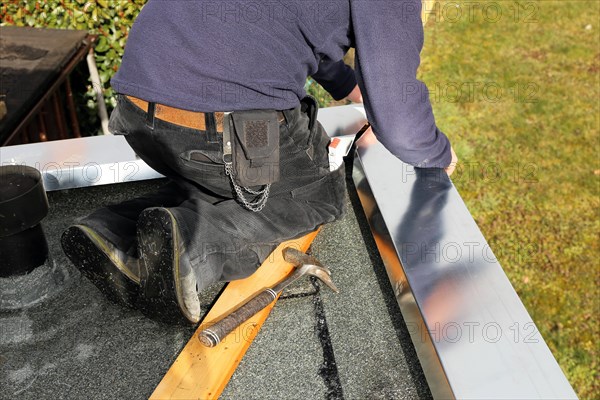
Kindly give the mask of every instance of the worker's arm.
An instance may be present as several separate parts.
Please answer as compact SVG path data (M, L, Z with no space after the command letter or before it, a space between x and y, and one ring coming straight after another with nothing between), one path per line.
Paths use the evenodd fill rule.
M341 60L335 62L326 57L325 57L320 61L318 71L311 76L336 100L340 100L349 96L356 87L357 83L353 69ZM356 99L350 99L354 101Z
M368 119L378 140L389 150L404 162L420 167L448 167L452 160L451 146L446 136L436 126L427 88L424 83L415 78L420 62L420 54L423 44L423 30L421 18L421 0L351 0L351 8L352 22L355 35L356 61L355 68L358 84L361 90Z

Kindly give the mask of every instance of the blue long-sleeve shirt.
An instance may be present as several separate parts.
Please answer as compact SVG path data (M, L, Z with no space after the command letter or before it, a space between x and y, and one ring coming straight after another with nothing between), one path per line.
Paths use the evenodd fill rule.
M110 82L116 91L151 101L193 111L229 111L249 109L284 109L296 107L305 95L304 86L307 76L317 75L319 82L326 82L332 77L320 76L319 67L321 60L331 63L339 62L350 46L356 48L356 79L361 89L367 116L375 134L382 144L403 161L419 167L447 167L451 160L449 140L436 126L426 86L416 78L423 41L420 0L330 0L324 1L290 0L257 2L185 0L150 0L141 11L131 30L120 69Z
M317 72L312 75L312 76L323 88L327 90L334 100L340 100L348 96L357 84L355 76L354 70L341 60L335 62L328 59L329 58L324 58L319 63Z

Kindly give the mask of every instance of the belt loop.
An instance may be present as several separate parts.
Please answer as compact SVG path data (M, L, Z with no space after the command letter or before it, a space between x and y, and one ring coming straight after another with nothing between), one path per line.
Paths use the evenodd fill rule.
M217 143L218 141L217 129L216 122L216 118L214 112L206 112L205 115L205 123L207 134L207 142L211 143Z
M154 130L155 116L155 103L153 102L149 102L148 104L148 108L146 118L146 126L153 130Z

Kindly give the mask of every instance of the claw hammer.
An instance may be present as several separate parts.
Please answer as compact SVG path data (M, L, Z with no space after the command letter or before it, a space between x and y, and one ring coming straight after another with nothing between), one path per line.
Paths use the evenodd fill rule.
M217 345L232 331L255 314L274 301L282 290L298 279L306 275L316 277L326 284L329 288L338 293L339 291L331 279L331 274L330 270L321 264L316 258L290 247L286 247L283 251L283 256L286 261L292 264L296 267L292 274L272 288L266 288L243 305L214 324L206 328L199 333L199 339L204 346L213 347Z

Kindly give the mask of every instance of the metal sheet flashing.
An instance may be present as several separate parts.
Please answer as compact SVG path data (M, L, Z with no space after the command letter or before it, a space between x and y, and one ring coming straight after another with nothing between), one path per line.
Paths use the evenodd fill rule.
M27 165L38 169L42 174L46 190L50 191L142 180L157 178L162 176L152 169L144 162L138 158L122 136L96 136L47 142L0 147L0 165Z
M454 186L442 169L417 169L392 156L369 131L358 140L353 175L355 185L402 312L433 395L438 398L483 399L559 399L577 398L575 394Z

